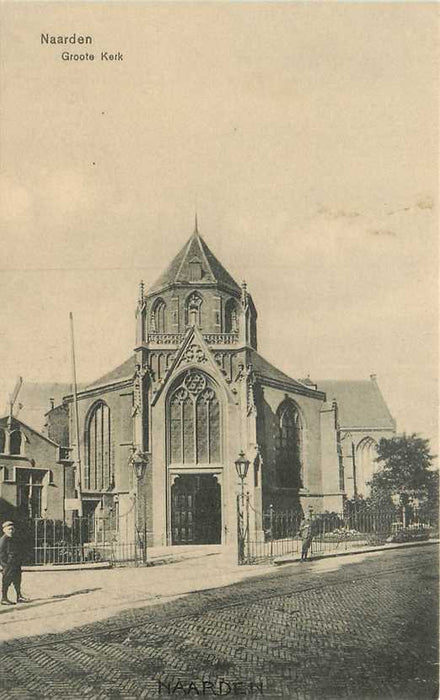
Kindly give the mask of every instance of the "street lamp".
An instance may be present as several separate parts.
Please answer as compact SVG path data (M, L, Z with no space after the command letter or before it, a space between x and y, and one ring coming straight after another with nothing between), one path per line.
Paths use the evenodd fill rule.
M146 468L148 464L148 453L141 452L138 448L133 446L131 449L131 455L129 461L132 466L138 481L139 481L143 478Z
M244 494L244 483L249 469L250 461L246 457L242 449L235 463L236 471L241 483L241 496L237 495L238 533L238 560L241 565L245 560L244 546L245 548L246 533L249 533L249 507L247 507L247 518L246 529L244 520L245 516L244 511L244 505L245 501ZM249 539L248 541L248 550L249 548ZM240 498L241 500L241 508L240 505Z
M144 475L148 465L150 456L149 453L143 452L137 446L132 446L129 461L136 477L136 484L134 492L134 515L135 537L135 554L136 552L136 538L141 521L139 509L139 497L140 483ZM147 544L146 540L147 536L146 508L145 493L144 491L144 538L142 551L143 553L143 563L147 563Z
M242 503L244 500L244 482L246 478L249 469L250 461L246 459L245 455L243 451L241 451L238 458L235 461L235 465L237 473L241 483L241 491Z

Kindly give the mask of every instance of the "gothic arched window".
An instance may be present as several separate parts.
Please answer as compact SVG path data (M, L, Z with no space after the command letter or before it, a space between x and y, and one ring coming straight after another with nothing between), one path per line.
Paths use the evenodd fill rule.
M229 299L225 305L225 333L237 333L238 331L237 305L235 299Z
M166 305L163 299L160 298L155 301L152 311L151 320L152 332L159 333L166 333Z
M20 455L22 446L22 434L20 430L13 430L10 435L10 455Z
M290 488L298 490L302 487L302 481L301 474L302 470L301 457L302 429L301 419L298 410L294 404L289 401L285 401L280 406L277 412L277 442L276 446L277 450L276 460L277 482L278 486L286 488Z
M376 461L377 455L377 443L372 437L368 436L361 440L356 449L355 461L356 475L356 479L357 493L366 496L369 494L369 487L368 483L371 479L373 475L378 469L378 465Z
M85 489L96 490L107 490L111 485L113 480L112 476L111 461L111 430L110 411L108 406L102 402L98 402L94 407L87 421L86 436L86 459L84 485Z
M170 397L169 410L170 462L174 464L214 464L220 462L220 407L218 398L212 384L204 374L196 371L189 371L185 376L182 382L175 388Z
M203 301L201 295L194 291L188 298L186 302L185 311L185 318L187 326L201 326L201 309Z
M0 429L0 453L4 453L5 449L5 431L2 429Z

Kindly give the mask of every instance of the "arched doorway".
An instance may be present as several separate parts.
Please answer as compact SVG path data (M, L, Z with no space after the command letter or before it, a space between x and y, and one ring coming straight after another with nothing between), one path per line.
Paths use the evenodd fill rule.
M171 536L173 545L198 544L221 544L221 488L214 474L184 474L176 476L171 488Z

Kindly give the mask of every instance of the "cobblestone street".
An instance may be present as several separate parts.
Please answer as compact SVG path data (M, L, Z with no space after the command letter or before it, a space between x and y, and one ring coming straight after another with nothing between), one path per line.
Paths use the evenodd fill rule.
M437 547L431 546L376 553L359 557L341 558L289 565L259 577L257 567L254 578L229 586L196 593L151 607L128 610L107 620L59 634L13 640L2 645L0 698L131 698L208 695L245 695L296 698L437 698L438 653L437 646Z

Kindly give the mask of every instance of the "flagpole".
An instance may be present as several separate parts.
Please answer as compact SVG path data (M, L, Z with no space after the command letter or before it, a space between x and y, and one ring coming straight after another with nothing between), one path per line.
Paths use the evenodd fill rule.
M69 313L70 321L71 349L73 389L75 420L76 443L77 449L77 464L75 476L76 497L78 501L78 517L82 516L81 478L81 454L79 434L79 416L77 394L76 361L75 360L74 334L73 317L72 312Z

